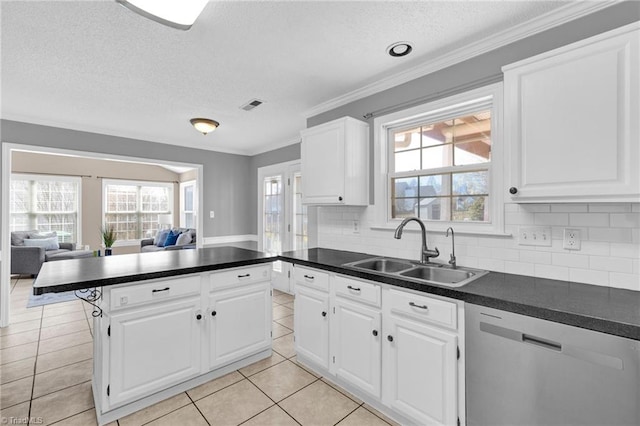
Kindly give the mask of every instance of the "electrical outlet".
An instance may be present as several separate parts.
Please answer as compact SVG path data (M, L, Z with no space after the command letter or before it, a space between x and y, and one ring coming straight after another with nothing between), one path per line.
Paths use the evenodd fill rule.
M355 234L359 234L360 232L360 227L359 220L353 220L353 224L352 233Z
M214 211L212 211L214 210L210 211L210 219L214 219L215 215Z
M551 228L545 227L534 226L532 227L520 227L518 231L519 245L540 246L552 246Z
M563 248L567 250L580 250L581 246L580 230L578 229L564 228L563 244Z

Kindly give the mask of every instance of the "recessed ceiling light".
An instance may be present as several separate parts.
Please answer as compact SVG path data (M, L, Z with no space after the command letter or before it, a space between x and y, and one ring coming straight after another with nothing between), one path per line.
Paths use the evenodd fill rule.
M197 130L205 135L215 130L220 125L217 121L209 119L203 118L194 118L189 121L194 127Z
M178 1L172 0L116 0L117 2L131 10L147 18L171 27L184 30L189 30L207 4L209 0L182 0Z
M402 57L408 55L413 49L412 44L406 41L403 41L394 43L387 48L387 52L390 56L395 57Z

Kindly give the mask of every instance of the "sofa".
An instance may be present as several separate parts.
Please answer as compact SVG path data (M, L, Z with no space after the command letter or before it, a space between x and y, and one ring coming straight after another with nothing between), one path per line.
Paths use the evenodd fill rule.
M70 253L75 250L75 243L57 243L58 248L52 248L48 249L42 246L30 246L29 242L25 243L25 240L43 240L55 238L57 240L56 232L48 234L41 234L36 230L30 231L17 231L11 232L11 274L20 274L37 275L42 265L45 261L59 260L69 258Z
M197 234L195 229L191 228L173 228L168 230L159 230L154 238L142 239L140 243L141 247L140 249L141 253L162 251L169 250L196 249L196 238ZM178 236L172 244L165 245L167 232L170 232Z

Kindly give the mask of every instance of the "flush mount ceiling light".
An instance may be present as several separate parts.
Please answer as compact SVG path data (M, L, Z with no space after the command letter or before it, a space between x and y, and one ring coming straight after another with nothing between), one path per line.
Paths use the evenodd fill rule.
M215 130L220 125L217 121L209 119L203 118L194 118L189 121L194 127L197 130L205 135Z
M147 18L171 27L183 30L189 30L208 2L208 0L182 0L178 1L174 0L116 0L117 2L131 10Z
M387 47L387 52L390 56L395 57L402 57L408 55L413 50L412 43L405 41L401 41L392 44Z

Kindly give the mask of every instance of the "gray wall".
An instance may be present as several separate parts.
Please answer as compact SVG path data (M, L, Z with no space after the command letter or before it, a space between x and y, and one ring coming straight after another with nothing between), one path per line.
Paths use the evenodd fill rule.
M387 113L407 108L406 104L418 99L443 97L443 93L448 95L456 93L456 88L464 87L461 91L469 90L469 83L482 81L494 76L501 80L501 67L537 54L640 20L640 1L627 1L579 19L505 46L478 56L463 62L392 88L361 99L307 119L307 126L310 127L345 116L350 116L365 121L363 115L382 109ZM394 105L404 105L394 109ZM374 119L369 119L371 125Z
M204 212L204 237L250 234L256 232L256 196L249 198L246 194L255 193L255 170L251 168L252 159L247 156L228 154L118 137L4 120L0 124L0 137L3 142L83 151L198 164L202 164L204 176L203 188ZM209 210L215 210L215 219L209 219Z
M257 234L257 193L258 189L257 184L257 172L258 168L274 164L301 159L300 158L300 143L296 143L288 146L256 155L250 158L250 173L249 180L251 184L249 188L250 207L254 213L251 229L252 230L251 234Z
M370 142L372 146L370 150L370 164L373 164L373 118L365 119L366 114L384 110L384 114L404 109L412 105L413 101L422 100L413 104L426 103L428 99L437 99L487 84L486 81L494 80L498 81L502 80L501 67L537 54L578 41L621 26L640 20L640 1L626 1L598 12L475 57L463 62L392 88L361 99L307 119L307 128L345 116L349 116L368 122L370 126ZM371 184L370 193L370 203L374 202L373 196L374 188ZM373 182L373 167L371 167L371 182Z

